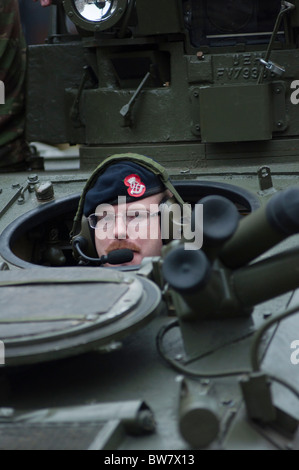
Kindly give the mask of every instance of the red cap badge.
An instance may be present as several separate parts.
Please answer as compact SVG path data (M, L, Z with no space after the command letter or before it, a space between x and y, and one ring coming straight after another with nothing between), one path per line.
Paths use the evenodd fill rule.
M127 187L128 185L128 191L127 189L129 195L135 197L140 197L144 194L146 190L146 186L145 185L141 180L139 176L135 174L131 174L124 179L124 183Z

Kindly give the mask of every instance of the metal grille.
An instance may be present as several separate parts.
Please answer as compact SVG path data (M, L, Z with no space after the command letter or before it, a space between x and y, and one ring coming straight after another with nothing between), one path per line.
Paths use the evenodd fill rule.
M70 424L35 424L31 425L17 424L0 425L0 450L87 450L91 445L103 427L103 425L98 423L94 424L90 423Z

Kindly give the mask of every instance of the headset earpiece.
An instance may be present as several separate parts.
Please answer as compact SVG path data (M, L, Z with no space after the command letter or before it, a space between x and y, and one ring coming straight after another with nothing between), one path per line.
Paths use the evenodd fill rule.
M96 251L93 237L91 233L91 230L89 226L88 220L84 215L81 220L81 228L80 232L73 237L72 240L73 255L77 260L80 256L77 250L76 245L76 241L80 241L81 243L84 239L84 253L88 256L92 258L94 258L98 256Z

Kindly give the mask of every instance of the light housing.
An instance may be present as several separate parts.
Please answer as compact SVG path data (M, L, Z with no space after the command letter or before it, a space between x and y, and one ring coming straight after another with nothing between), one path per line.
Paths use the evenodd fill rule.
M75 25L83 29L90 31L104 31L111 28L120 21L126 11L128 4L128 0L64 0L63 3L64 8L67 15Z

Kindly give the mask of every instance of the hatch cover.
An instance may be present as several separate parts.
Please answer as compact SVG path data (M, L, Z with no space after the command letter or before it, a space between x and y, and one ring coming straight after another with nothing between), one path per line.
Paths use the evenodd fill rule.
M161 301L161 292L153 282L136 275L107 268L84 268L37 268L26 270L0 272L0 338L5 347L5 366L35 363L65 357L99 348L119 339L134 331L151 319Z

